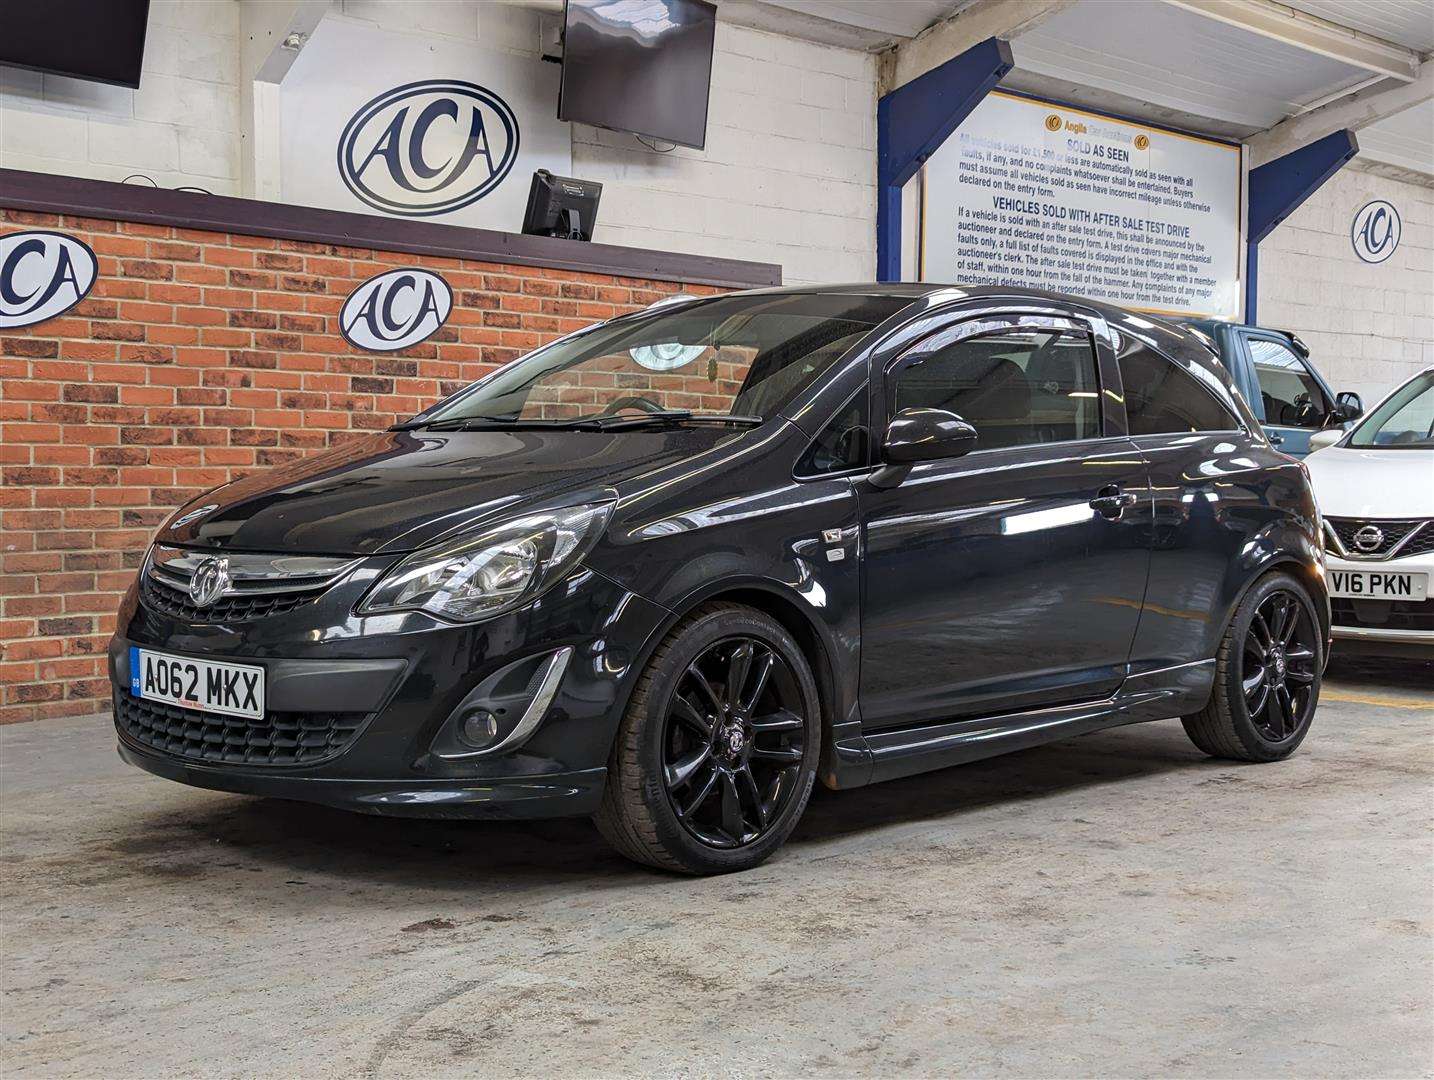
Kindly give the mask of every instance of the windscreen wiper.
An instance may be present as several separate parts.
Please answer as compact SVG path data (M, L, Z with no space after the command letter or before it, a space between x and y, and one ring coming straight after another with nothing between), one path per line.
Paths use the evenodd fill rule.
M684 409L674 409L631 414L616 414L604 416L583 416L559 422L560 426L582 430L614 431L678 423L684 423L749 427L759 426L765 422L761 416L737 414L696 414Z
M388 430L393 431L429 430L440 432L539 426L546 427L554 426L552 421L527 420L510 417L500 417L481 415L474 415L428 421L410 421L389 426Z
M636 414L621 414L586 416L561 419L530 419L478 415L428 421L413 421L392 425L390 431L426 430L439 432L526 429L614 431L677 423L709 424L754 427L766 422L761 416L736 414L694 414L689 410L663 410Z

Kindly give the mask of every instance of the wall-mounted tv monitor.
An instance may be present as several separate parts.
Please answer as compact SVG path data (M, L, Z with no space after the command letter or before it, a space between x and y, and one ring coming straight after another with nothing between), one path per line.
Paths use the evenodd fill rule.
M8 2L0 6L0 63L50 73L134 88L139 87L150 0L37 0L33 2Z
M717 6L704 0L566 0L559 119L619 130L698 149L704 147Z

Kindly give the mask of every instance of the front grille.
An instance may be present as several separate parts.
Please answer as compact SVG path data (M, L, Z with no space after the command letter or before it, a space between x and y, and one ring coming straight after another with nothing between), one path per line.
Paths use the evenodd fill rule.
M1411 541L1423 541L1425 535L1431 532L1425 519L1370 519L1327 517L1326 521L1338 540L1343 554L1355 558L1378 559L1386 558L1393 554L1400 556L1406 555L1406 548L1398 548L1403 540L1418 529L1422 533ZM1377 544L1367 549L1359 546L1355 538L1361 531L1371 527L1378 530L1380 538Z
M239 595L223 598L204 608L199 608L190 601L187 592L163 582L147 572L142 579L142 600L151 610L196 624L244 622L289 612L318 597L324 591L324 587L304 592L297 592Z
M1331 618L1335 625L1351 627L1368 627L1395 630L1434 631L1434 600L1418 601L1383 600L1354 600L1343 598L1331 598Z
M1434 552L1434 524L1426 523L1425 527L1418 532L1402 546L1396 554L1401 558Z
M259 765L314 764L341 754L354 741L368 713L268 712L260 719L216 715L145 700L117 691L114 696L115 716L122 730L134 741L159 751L196 762Z
M209 551L159 544L151 548L141 572L143 604L150 610L195 624L244 622L287 613L314 599L352 570L360 560L344 557ZM197 580L217 594L203 607L193 603L190 592Z

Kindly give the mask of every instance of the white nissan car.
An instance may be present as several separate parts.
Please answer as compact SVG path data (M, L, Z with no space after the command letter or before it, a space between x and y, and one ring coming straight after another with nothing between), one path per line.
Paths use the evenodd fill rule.
M1348 432L1328 431L1313 436L1312 447L1323 446L1305 459L1325 522L1335 653L1361 652L1434 658L1434 483L1434 370L1432 366L1399 387Z

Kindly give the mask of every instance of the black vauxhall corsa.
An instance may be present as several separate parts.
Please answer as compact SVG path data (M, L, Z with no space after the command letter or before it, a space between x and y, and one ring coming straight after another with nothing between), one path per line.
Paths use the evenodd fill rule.
M1263 762L1287 757L1304 739L1315 711L1330 629L1319 519L1303 466L1273 450L1215 358L1193 334L1166 322L1070 297L1008 289L895 285L772 290L669 303L580 331L510 364L397 427L284 469L234 482L189 503L162 529L123 605L110 657L120 754L143 770L204 787L428 818L593 815L606 838L634 860L693 874L750 868L772 854L796 825L817 776L831 788L855 787L1132 722L1179 716L1195 745L1211 755Z

